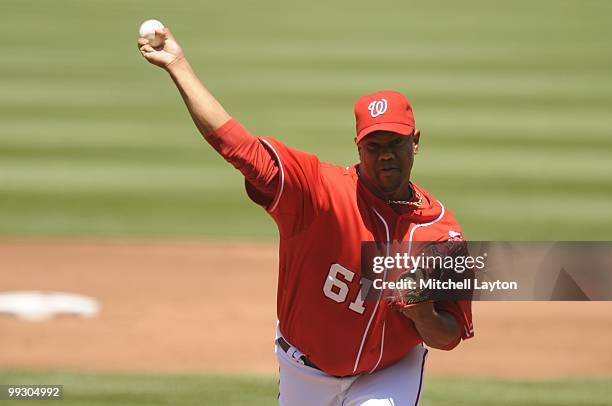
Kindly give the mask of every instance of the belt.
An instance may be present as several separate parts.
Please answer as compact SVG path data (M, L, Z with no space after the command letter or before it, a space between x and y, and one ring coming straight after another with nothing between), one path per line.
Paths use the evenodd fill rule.
M317 366L313 363L303 354L299 352L296 348L291 346L283 337L279 337L276 341L279 347L288 355L294 359L298 362L302 364L315 369L320 370Z

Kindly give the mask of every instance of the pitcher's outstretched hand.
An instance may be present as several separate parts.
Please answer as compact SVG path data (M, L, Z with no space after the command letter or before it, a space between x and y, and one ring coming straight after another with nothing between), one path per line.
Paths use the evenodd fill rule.
M184 57L183 51L168 28L163 28L165 29L156 30L156 35L161 36L164 40L160 46L156 47L152 47L147 39L140 37L138 39L138 46L139 50L145 59L152 64L164 68Z

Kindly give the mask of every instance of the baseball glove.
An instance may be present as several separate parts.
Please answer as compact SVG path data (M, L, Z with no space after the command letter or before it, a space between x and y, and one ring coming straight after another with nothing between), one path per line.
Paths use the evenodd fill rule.
M454 258L468 257L467 245L465 241L448 241L436 243L429 243L417 251L422 260L416 269L401 273L396 281L402 281L399 288L392 290L388 297L391 306L399 310L422 302L431 301L454 300L464 300L471 297L472 290L456 289L458 283L473 275L473 270L462 268L460 272L453 266L449 266L449 264L461 263Z

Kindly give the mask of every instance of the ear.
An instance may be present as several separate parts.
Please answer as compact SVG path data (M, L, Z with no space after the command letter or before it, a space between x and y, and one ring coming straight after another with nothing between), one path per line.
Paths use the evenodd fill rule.
M418 154L419 143L420 139L420 131L417 127L414 132L412 142L413 140L413 153L414 155Z

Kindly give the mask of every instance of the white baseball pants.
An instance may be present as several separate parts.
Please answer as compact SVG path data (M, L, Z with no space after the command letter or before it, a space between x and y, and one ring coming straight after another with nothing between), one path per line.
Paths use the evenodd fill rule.
M422 345L418 345L396 364L371 374L366 374L342 378L336 378L316 369L303 365L288 355L277 345L276 353L280 368L279 395L279 406L381 406L385 405L404 406L414 406L418 404L422 389L423 379L423 372L427 351Z

